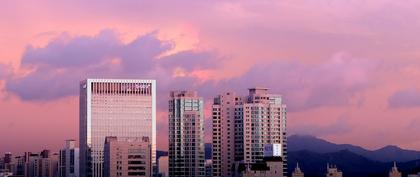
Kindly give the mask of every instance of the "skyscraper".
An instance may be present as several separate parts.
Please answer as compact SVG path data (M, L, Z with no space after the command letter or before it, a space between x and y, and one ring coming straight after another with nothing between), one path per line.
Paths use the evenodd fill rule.
M169 108L169 115L168 113L169 121L169 177L204 177L205 175L204 138L204 126L203 103L203 99L197 96L197 93L193 91L174 91L170 93Z
M283 161L283 172L285 177L287 175L286 122L286 105L282 103L281 95L269 94L267 88L250 88L248 96L241 97L232 92L223 93L215 98L212 106L213 126L213 175L216 177L225 177L232 176L235 168L235 162L252 163L263 160L264 154L264 147L268 144L280 144Z
M59 156L58 173L60 177L79 177L79 148L76 148L75 144L75 140L66 140L66 144L64 149L60 150Z
M89 79L81 81L80 88L80 177L103 177L104 146L105 138L109 136L129 138L149 137L152 151L152 168L155 167L156 145L156 80L134 80L112 79Z

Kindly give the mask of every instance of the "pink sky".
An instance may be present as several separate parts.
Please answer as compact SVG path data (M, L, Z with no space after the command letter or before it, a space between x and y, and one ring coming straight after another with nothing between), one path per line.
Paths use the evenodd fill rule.
M195 89L205 98L208 109L211 102L211 98L222 91L234 91L245 94L248 87L261 86L272 88L272 92L282 94L288 106L288 134L310 134L338 143L349 143L373 149L391 144L406 148L420 150L420 51L420 10L420 2L415 0L397 1L392 0L368 1L291 0L201 1L152 1L72 0L54 1L17 0L0 2L0 152L39 151L44 148L56 150L62 146L65 139L78 139L78 81L87 77L126 78L150 78L158 80L158 149L167 149L167 128L166 99L170 89Z

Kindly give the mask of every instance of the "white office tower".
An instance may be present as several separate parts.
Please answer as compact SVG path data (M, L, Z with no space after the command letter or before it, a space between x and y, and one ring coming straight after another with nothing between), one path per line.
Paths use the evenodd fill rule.
M107 136L130 138L148 137L152 150L152 172L156 167L156 80L115 79L87 79L80 82L80 173L80 177L103 177L104 147L104 143Z

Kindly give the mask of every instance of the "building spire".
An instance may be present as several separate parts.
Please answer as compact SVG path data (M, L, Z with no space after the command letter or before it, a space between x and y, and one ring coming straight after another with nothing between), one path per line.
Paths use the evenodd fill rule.
M295 169L292 174L292 177L304 177L304 174L301 170L299 166L299 163L297 162Z
M389 177L401 177L401 173L399 172L395 161L394 160L394 164L390 172L389 173Z

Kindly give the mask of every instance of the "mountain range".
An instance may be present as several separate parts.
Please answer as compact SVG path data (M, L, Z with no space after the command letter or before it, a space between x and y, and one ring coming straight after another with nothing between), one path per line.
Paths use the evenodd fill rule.
M370 150L362 148L362 147L349 144L336 144L313 136L303 135L293 135L288 138L288 171L290 176L298 162L301 169L305 174L305 177L325 177L328 163L334 165L343 172L343 177L386 177L394 162L397 162L398 169L403 173L403 176L420 172L420 151L408 150L400 148L396 146L388 146L375 150ZM211 159L211 149L212 147L210 143L205 143L205 155L206 159ZM167 155L167 152L163 151L159 151L157 156Z
M317 153L328 153L337 152L343 150L347 150L351 152L362 156L375 161L384 162L390 162L394 161L399 162L403 162L420 159L420 151L407 150L399 148L400 147L390 145L376 150L368 150L361 147L348 144L335 144L312 136L304 135L293 135L288 138L288 148L289 152L294 151L300 151L305 150Z
M324 177L326 172L327 164L332 164L338 167L342 171L345 177L386 177L395 160L397 163L398 168L404 175L416 173L420 171L420 151L407 150L394 146L388 146L375 150L368 150L361 147L348 144L336 144L311 136L293 135L288 138L288 170L290 175L298 162L306 177Z

